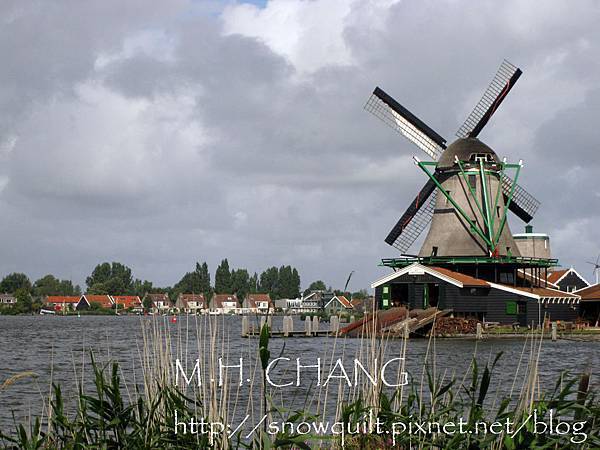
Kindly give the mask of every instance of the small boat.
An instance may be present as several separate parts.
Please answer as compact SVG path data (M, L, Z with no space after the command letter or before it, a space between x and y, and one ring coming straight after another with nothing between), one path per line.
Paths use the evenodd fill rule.
M40 309L40 315L54 315L57 313L53 310L43 309Z

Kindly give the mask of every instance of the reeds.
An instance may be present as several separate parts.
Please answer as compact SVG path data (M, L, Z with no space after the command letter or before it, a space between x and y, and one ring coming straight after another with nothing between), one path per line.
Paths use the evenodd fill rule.
M175 333L166 318L141 319L142 338L138 345L134 369L125 374L118 362L91 354L86 379L82 363L80 377L76 368L77 394L74 404L64 399L61 385L53 384L47 413L25 424L17 423L13 432L0 433L0 442L5 448L42 449L107 448L112 449L215 448L346 448L353 449L398 448L436 448L443 449L482 448L600 448L600 406L595 393L589 391L591 373L585 373L579 378L560 377L554 390L545 393L540 389L539 370L542 337L531 336L525 343L508 396L489 392L501 353L481 367L474 355L469 369L460 374L439 373L436 364L436 339L430 339L420 373L411 374L408 385L391 389L362 380L357 385L312 383L303 390L274 387L267 382L266 369L273 359L286 354L285 344L279 352L273 350L268 327L264 326L258 340L246 339L233 353L229 330L222 317L181 317ZM373 329L357 339L353 355L348 349L346 340L333 337L316 341L321 349L314 357L319 356L324 364L323 373L332 370L338 358L362 360L371 373L378 373L385 359L407 355L411 346L407 337L391 346L388 338L376 337ZM369 418L378 418L385 430L392 430L395 424L465 422L465 433L449 434L435 428L425 433L402 433L392 436L362 427ZM586 422L578 433L587 435L584 442L572 442L573 434L539 433L525 419L535 411L539 421L547 420L551 411L563 420ZM348 431L341 434L300 433L294 426L273 431L268 425L275 421L293 423L342 422ZM479 433L476 424L506 421L525 424L518 433ZM186 374L192 372L197 357L202 383L176 384L178 358ZM190 421L231 425L232 429L213 429L211 433L190 432ZM226 368L221 386L221 366L237 365L241 356L244 362L244 380L239 379L236 368ZM281 368L280 376L293 376L291 368ZM18 376L4 382L1 389L9 389ZM399 381L404 368L402 363L395 374ZM247 426L234 430L242 422Z

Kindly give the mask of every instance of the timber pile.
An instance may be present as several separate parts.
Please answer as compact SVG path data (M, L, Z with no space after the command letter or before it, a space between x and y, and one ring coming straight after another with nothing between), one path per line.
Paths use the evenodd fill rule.
M479 321L475 319L442 317L436 321L435 326L430 333L434 333L434 335L439 337L466 334L476 334L477 330L477 324Z

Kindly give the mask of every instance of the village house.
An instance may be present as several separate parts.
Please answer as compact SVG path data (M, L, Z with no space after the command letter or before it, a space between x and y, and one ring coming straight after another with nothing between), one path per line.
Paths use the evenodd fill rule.
M79 307L81 299L81 296L46 296L43 301L43 305L47 308L56 311L63 311L61 312L73 311L77 309L84 309ZM85 307L88 307L87 303Z
M103 295L83 294L80 299L80 303L76 309L84 309L90 307L94 304L101 308L108 309L112 309L114 304L113 298L109 295Z
M353 310L353 307L351 303L345 296L341 295L334 295L327 303L324 307L323 310L329 314L337 314L341 312L348 312Z
M151 304L151 311L154 313L162 313L160 314L168 313L173 306L172 302L169 298L168 294L164 293L148 293L144 295L143 302L144 306L148 300Z
M2 294L0 294L0 305L12 307L13 306L17 303L17 300L13 295L6 293Z
M293 313L314 313L322 311L325 306L335 295L331 292L319 290L315 290L302 297L299 302L296 301L290 308Z
M592 326L599 326L600 322L600 284L596 284L573 292L581 297L580 304L580 316Z
M204 313L208 311L208 307L207 303L203 294L185 294L181 293L177 298L175 305L179 312L183 312L189 314L197 314Z
M274 304L271 299L268 293L265 294L255 293L253 294L248 294L244 300L243 305L243 312L253 314L274 314Z
M548 273L547 281L553 285L557 289L567 292L573 292L585 288L591 285L572 267L567 269L553 271Z
M143 307L142 302L139 296L134 296L121 295L117 296L112 296L114 304L118 311L125 310L129 310L133 312L143 312Z
M239 307L238 300L235 294L214 294L211 300L210 309L211 313L216 314L238 314L241 310Z

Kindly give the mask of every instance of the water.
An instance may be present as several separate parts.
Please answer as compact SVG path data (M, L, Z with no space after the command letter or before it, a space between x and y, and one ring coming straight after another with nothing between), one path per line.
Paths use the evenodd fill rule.
M142 323L149 323L152 318L132 316L84 316L80 317L34 316L0 316L0 385L11 376L26 371L34 372L36 377L28 376L19 379L4 389L0 389L0 429L7 431L13 428L13 413L18 420L40 414L50 389L51 380L60 384L67 397L73 398L77 390L76 380L81 380L81 364L84 359L88 370L90 348L101 360L114 359L121 364L123 380L128 383L139 381L140 351L142 344ZM499 352L504 353L497 365L491 391L507 395L516 377L518 385L522 380L523 366L516 376L517 364L524 348L525 339L488 339L481 341L449 339L438 339L435 344L436 363L436 373L449 376L454 373L462 377L466 373L475 352L481 365L489 361ZM579 373L589 366L595 375L600 372L599 342L561 341L556 342L544 341L540 361L540 383L547 389L553 388L561 372ZM334 344L333 338L290 338L271 340L271 357L277 357L285 343L284 355L292 359L298 357L306 364L314 364L318 356L331 355ZM225 332L228 342L226 355L232 360L255 353L257 338L241 339L241 317L214 317ZM411 339L406 356L407 373L420 382L423 362L430 342L424 339ZM164 318L158 318L171 335L174 344L183 343L189 338L191 343L197 329L193 318L180 317L178 323L172 323ZM356 339L347 339L336 343L336 357L344 355L344 363L349 370L361 342ZM281 390L279 394L284 401L291 396L302 396L309 389L310 381L299 387ZM399 356L403 344L399 339L387 343L387 359ZM197 350L190 347L187 357L192 361L199 356ZM303 323L296 319L294 330L304 330ZM274 327L280 327L281 318L274 318ZM592 389L598 389L598 381L593 378ZM84 384L91 379L88 374L83 376ZM201 326L205 325L204 319L200 319Z

